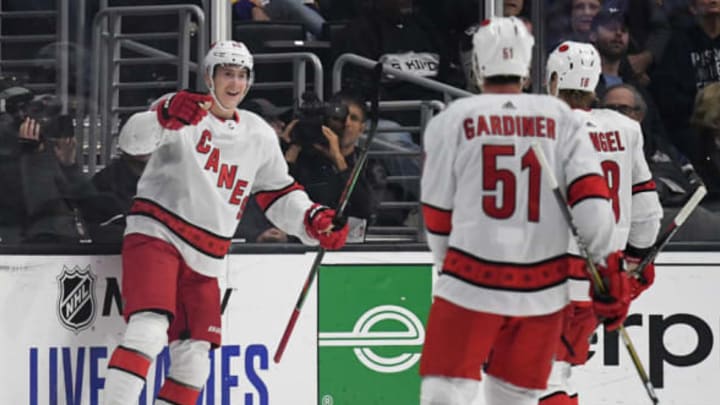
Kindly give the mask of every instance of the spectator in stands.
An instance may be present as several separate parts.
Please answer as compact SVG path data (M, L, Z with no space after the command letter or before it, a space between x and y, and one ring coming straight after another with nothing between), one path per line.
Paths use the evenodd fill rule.
M320 12L318 4L313 0L271 0L265 5L265 9L270 19L277 21L285 21L298 22L302 23L306 30L318 39L322 34L323 25L325 22L325 18ZM349 7L344 0L341 4L345 7Z
M650 86L671 139L676 146L695 163L700 161L701 142L698 136L688 127L697 91L709 84L720 80L720 2L707 0L690 0L691 10L695 16L695 23L688 27L674 29L668 42L664 53L651 76L652 81Z
M25 103L33 98L33 92L19 85L22 83L12 76L2 76L0 80L0 85L2 89L0 93L0 103L5 105L4 111L0 111L0 182L3 186L3 192L0 196L0 243L20 243L22 229L26 213L23 197L23 192L19 169L20 144L18 140L18 119L14 114L18 105Z
M37 96L20 110L23 115L19 130L19 141L23 143L18 161L18 179L21 185L26 216L23 222L22 237L23 242L48 242L85 243L114 240L120 241L121 230L113 226L112 220L122 213L113 198L98 192L83 172L76 159L77 145L70 117L60 115L60 103L54 96Z
M547 30L548 34L547 49L553 50L561 41L570 40L580 42L590 42L589 37L591 30L593 18L600 12L602 4L602 0L560 0L553 3L548 12L549 18L545 19L548 23Z
M644 147L647 161L656 183L657 189L664 211L661 230L666 228L695 189L702 183L693 168L681 154L668 142L662 143L651 134L644 132L645 143ZM720 227L720 215L701 206L699 206L688 219L685 225L679 229L673 240L684 241L720 241L720 235L717 231ZM633 86L626 84L620 84L608 88L601 102L601 107L613 109L643 124L645 117L646 108L642 97Z
M232 0L233 18L236 21L268 21L270 18L265 9L265 5L269 2L266 0Z
M118 143L119 156L115 158L105 167L93 176L92 181L97 190L107 193L115 197L119 205L124 213L128 212L137 190L137 183L151 155L160 144L162 133L150 130L143 126L137 115L132 115L123 126L119 134Z
M666 12L657 0L607 0L602 7L609 10L616 9L627 15L627 22L629 34L629 46L627 60L634 76L635 81L644 87L649 84L648 72L655 61L660 59L670 35L670 27Z
M344 106L346 110L344 119L340 118L342 114L335 114L335 118L329 118L322 127L321 134L311 134L301 135L296 128L301 128L302 124L295 120L288 125L286 139L290 140L290 145L286 151L285 156L290 168L290 173L306 190L311 199L321 204L337 207L342 192L361 151L356 146L358 140L365 130L366 111L364 102L359 98L347 92L338 92L328 102L334 106ZM376 190L382 183L371 176L376 173L372 167L366 167L349 199L345 212L345 216L360 218L371 224L376 213L377 203Z
M698 170L708 187L709 193L707 200L717 203L720 199L720 82L709 84L698 92L690 122L699 137L700 153L697 163Z
M321 36L325 19L319 10L319 7L314 0L231 0L233 7L233 17L234 21L282 21L302 23L305 29L316 38Z
M657 107L649 91L643 86L639 77L635 75L628 61L629 38L628 25L628 16L618 9L604 9L594 18L591 38L601 58L602 68L601 76L595 91L598 97L602 97L608 87L628 84L627 91L641 94L645 117L642 121L643 132L647 135L646 148L656 142L670 143L663 123L659 115Z
M584 42L588 42L592 21L600 10L601 4L601 0L572 0L571 4L570 25L574 39L572 39Z
M616 84L607 89L601 101L601 107L613 109L639 122L642 126L644 137L644 152L651 170L656 178L656 182L661 201L664 206L680 207L692 192L701 182L700 178L687 158L680 153L667 139L664 133L657 132L657 127L653 127L647 124L648 116L648 109L643 97L636 87L629 84Z
M596 47L601 57L602 67L601 79L595 92L601 95L606 87L625 82L632 81L634 76L630 65L627 60L627 55L629 43L628 20L626 14L619 10L603 9L593 20L589 39Z

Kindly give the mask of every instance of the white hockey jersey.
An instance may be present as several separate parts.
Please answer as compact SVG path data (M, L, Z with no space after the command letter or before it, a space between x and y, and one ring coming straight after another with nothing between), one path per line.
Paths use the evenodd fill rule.
M652 176L645 158L643 148L643 135L640 125L635 121L615 111L607 109L595 109L588 111L574 110L577 116L586 121L586 136L591 140L594 149L600 159L603 172L609 188L616 226L611 247L612 251L623 250L629 245L641 249L649 248L655 241L657 237L663 212ZM586 272L581 267L579 272L572 275L570 294L573 301L589 301L589 283ZM577 246L571 242L571 251L577 252Z
M186 126L177 131L163 129L163 140L149 161L139 181L136 198L127 219L125 234L138 233L149 235L168 242L177 248L189 267L202 274L215 277L224 274L226 254L248 198L254 193L258 203L273 224L307 244L317 244L316 240L307 235L304 226L304 213L313 203L290 175L275 132L262 118L248 111L236 110L235 119L223 120L210 113L195 126ZM148 127L159 127L155 111L141 113Z
M424 133L425 160L421 182L421 199L430 247L437 265L443 268L434 289L434 294L461 306L474 310L512 316L542 315L558 311L569 302L567 283L571 264L581 259L568 253L571 232L557 201L531 148L532 142L538 142L554 171L562 190L566 195L577 227L595 257L604 258L609 253L614 220L606 186L598 159L590 141L582 131L583 124L562 101L550 96L522 94L486 94L458 100L431 120Z

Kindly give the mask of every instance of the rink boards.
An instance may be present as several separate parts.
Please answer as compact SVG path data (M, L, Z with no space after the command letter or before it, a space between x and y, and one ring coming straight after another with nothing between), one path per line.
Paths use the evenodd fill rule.
M211 354L212 371L199 404L280 404L364 405L373 404L416 404L419 384L417 365L424 335L424 324L430 304L432 277L428 252L355 252L326 254L317 283L312 286L281 364L272 363L273 354L314 257L313 252L302 254L232 254L227 277L220 284L231 291L223 320L223 346ZM120 314L120 256L4 256L0 269L0 288L2 324L0 331L0 404L100 404L107 362L125 327ZM671 252L659 257L656 285L632 305L627 328L664 404L703 405L714 403L715 384L720 380L720 254ZM588 366L575 372L585 404L650 404L625 349L616 336L597 332ZM148 405L166 373L170 361L165 350L151 368L140 404Z

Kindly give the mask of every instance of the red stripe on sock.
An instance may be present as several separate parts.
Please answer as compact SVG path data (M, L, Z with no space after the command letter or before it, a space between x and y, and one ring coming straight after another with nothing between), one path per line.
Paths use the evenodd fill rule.
M169 378L166 379L158 395L158 399L164 400L174 404L183 405L195 405L200 394L200 390L197 390Z
M134 375L144 380L146 376L152 361L147 357L141 353L121 346L118 346L113 353L107 368L114 368L119 369Z

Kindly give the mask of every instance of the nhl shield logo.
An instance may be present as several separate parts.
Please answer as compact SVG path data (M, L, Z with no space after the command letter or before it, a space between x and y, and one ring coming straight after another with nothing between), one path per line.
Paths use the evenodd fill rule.
M95 278L90 270L89 264L86 268L82 269L78 266L71 268L63 265L63 272L57 277L59 290L58 303L58 316L62 324L67 328L77 333L89 327L95 319L95 293L94 288Z

